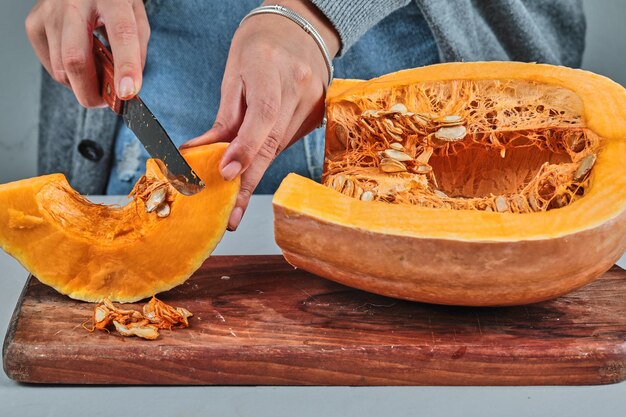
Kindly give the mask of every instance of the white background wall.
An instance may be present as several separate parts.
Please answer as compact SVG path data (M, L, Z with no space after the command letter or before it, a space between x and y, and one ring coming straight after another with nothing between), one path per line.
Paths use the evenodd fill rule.
M35 2L31 0L0 0L0 183L36 175L36 148L39 83L39 66L25 35L23 22L30 8ZM584 0L588 23L587 46L583 67L610 77L626 87L626 0Z

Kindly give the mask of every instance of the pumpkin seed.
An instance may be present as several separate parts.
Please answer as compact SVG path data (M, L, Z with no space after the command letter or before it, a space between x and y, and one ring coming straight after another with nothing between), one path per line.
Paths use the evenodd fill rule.
M493 212L493 209L491 207L487 206L484 210L484 211L489 212Z
M431 121L430 118L426 117L422 114L417 113L412 115L411 119L419 124L419 125L424 126L428 125L430 122Z
M372 191L365 191L361 194L360 199L362 201L372 201L374 197L374 195Z
M405 128L412 132L412 133L425 134L424 130L426 125L419 125L418 123L417 127L413 122L412 124L412 119L408 118L405 118L405 119L401 121L405 124Z
M188 310L184 308L180 307L177 307L175 308L178 313L185 318L188 318L193 316L193 314Z
M94 316L95 322L98 323L102 322L106 318L108 314L108 310L105 310L105 307L98 307L95 309Z
M432 172L432 167L429 165L418 165L413 171L419 174L427 174L431 172Z
M346 195L351 197L353 195L354 189L355 188L354 185L353 181L349 179L346 179L342 193Z
M384 156L401 162L409 161L413 160L413 158L407 154L403 152L393 149L386 149L383 153Z
M424 149L424 150L416 159L417 162L423 165L427 165L434 151L433 147L428 147Z
M404 139L404 138L400 136L388 131L388 135L394 140L398 142L402 142Z
M345 180L344 176L340 174L333 178L331 185L332 185L332 188L340 192L341 192L344 186Z
M510 210L509 204L507 203L506 199L502 196L497 196L495 200L496 210L499 212L506 212Z
M428 122L429 122L436 118L437 116L431 113L415 113L415 115L416 117Z
M351 195L359 200L363 192L363 189L361 187L357 186L353 195Z
M455 126L460 125L464 123L464 120L462 116L456 115L448 115L438 119L439 124L443 126Z
M114 306L110 299L106 298L102 301L102 302L106 308L107 308L111 311L115 312L119 314L130 314L134 313L134 310L130 310L118 308Z
M155 339L159 336L158 331L153 327L143 326L138 323L130 323L128 327L116 321L113 321L115 327L118 332L123 336L135 336L150 340Z
M582 181L588 174L591 170L595 163L597 158L595 154L590 154L583 159L580 164L574 175L574 181Z
M145 203L145 208L146 212L151 213L161 205L165 200L167 196L167 190L165 186L163 186L156 189L152 192L148 198Z
M502 147L504 148L501 148L500 153L501 158L505 158L506 154L506 148Z
M407 113L408 111L407 107L404 104L400 103L395 103L388 111L391 113Z
M397 150L398 151L405 152L405 149L403 145L399 143L395 142L389 145L391 149Z
M154 327L150 326L142 326L140 327L135 327L131 329L132 335L148 340L153 340L158 338L159 334L158 330Z
M531 208L535 211L539 211L540 209L538 205L537 199L532 195L528 197L528 202Z
M161 205L156 209L156 213L159 218L165 218L169 216L171 212L171 209L169 204L165 203Z
M335 135L336 137L342 145L346 148L348 147L348 136L346 128L342 125L336 125L335 130Z
M389 119L383 119L383 124L384 124L387 131L387 132L399 135L403 133L403 130L399 127L395 126L391 120Z
M586 145L586 138L583 136L577 134L573 134L575 135L571 135L568 139L567 142L569 149L573 152L578 153L585 149Z
M513 197L513 202L514 200L515 204L519 210L523 210L526 204L525 205L526 201L521 195L518 194Z
M571 142L570 148L572 151L577 153L582 151L587 145L587 141L585 137L583 136L577 136L575 140Z
M436 189L435 191L434 189L434 194L440 198L449 198L449 196L445 193L441 191Z
M388 158L383 158L380 163L379 168L384 172L389 173L393 173L404 172L407 170L405 165L401 162L394 159Z
M370 109L363 111L361 114L362 117L371 117L375 118L380 116L380 112L376 110Z
M113 323L117 331L123 336L132 336L132 332L127 327L115 320L114 319Z
M434 134L435 138L447 142L454 142L462 140L467 135L467 129L461 125L456 126L448 127L440 127Z

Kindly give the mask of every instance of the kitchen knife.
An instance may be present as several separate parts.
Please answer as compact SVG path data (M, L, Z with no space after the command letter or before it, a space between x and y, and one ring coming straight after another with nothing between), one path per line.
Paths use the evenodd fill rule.
M93 40L93 49L100 82L102 96L107 104L116 114L121 115L129 129L133 132L143 145L150 156L156 159L161 170L176 190L185 195L192 195L202 190L204 186L201 180L194 172L182 156L177 148L156 118L141 99L137 96L129 100L122 100L118 98L114 85L114 68L112 55L109 49L94 35Z

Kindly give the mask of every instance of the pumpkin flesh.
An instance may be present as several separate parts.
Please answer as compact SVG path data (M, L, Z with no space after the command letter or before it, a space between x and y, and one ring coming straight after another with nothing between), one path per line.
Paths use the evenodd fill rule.
M345 91L341 81L329 95L327 114L326 164L322 180L326 187L293 175L284 181L274 199L276 240L287 258L294 265L345 284L394 297L445 304L474 305L502 305L521 304L552 298L588 283L606 271L626 250L626 183L620 158L626 151L626 97L623 88L605 78L582 71L544 65L512 63L473 63L469 64L446 64L395 73L367 82L350 81ZM430 178L416 185L411 183L412 172L381 173L379 152L394 142L393 132L402 137L401 144L412 159L418 158L426 143L426 134L387 131L384 124L366 112L387 110L396 103L403 103L410 113L428 112L437 117L459 113L465 118L468 135L461 142L436 148L429 162L436 177L436 186ZM556 182L550 190L535 181L547 166L554 168ZM572 180L586 156L596 159L592 169L579 181ZM359 201L359 197L369 190L376 201ZM503 212L498 212L498 200L506 201ZM527 202L532 194L538 203L533 207ZM585 146L570 147L581 138ZM393 122L400 122L400 116L393 114Z
M222 237L239 189L239 178L230 182L224 181L218 171L218 162L227 144L215 144L182 151L184 156L207 187L198 194L188 197L178 193L169 185L154 160L148 160L146 174L135 189L132 200L123 207L113 207L91 203L72 189L62 174L54 174L0 185L0 246L42 282L73 298L88 301L100 301L105 298L122 302L132 302L172 288L186 280L210 254ZM161 218L154 211L147 213L140 191L155 186L168 187L167 203L171 209L169 216Z

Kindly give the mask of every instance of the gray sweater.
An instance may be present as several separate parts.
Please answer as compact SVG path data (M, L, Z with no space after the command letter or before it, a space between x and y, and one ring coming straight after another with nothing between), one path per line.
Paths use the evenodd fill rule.
M347 50L368 30L392 12L415 1L427 21L439 47L441 62L495 60L510 60L559 64L574 67L580 66L584 47L586 25L581 0L311 0L329 19L338 31L342 42L341 54Z
M441 61L513 60L559 64L575 67L581 64L585 35L585 23L581 0L414 0L428 23L439 49ZM57 84L44 72L42 83L39 138L38 168L41 174L56 172L64 173L74 188L84 194L102 194L106 189L114 148L117 118L107 109L87 110L79 106L71 92ZM336 28L342 40L341 54L345 53L363 34L391 13L409 4L412 0L311 0L328 18Z

